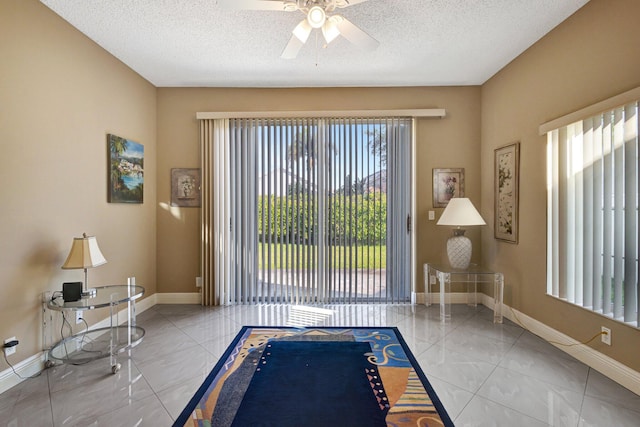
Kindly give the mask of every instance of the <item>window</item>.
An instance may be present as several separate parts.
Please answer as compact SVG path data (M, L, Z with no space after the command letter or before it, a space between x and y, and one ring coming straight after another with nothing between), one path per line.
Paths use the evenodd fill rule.
M547 293L611 318L637 327L639 323L638 312L639 299L638 282L638 102L634 102L547 132L547 172L548 204L547 239Z
M202 156L211 158L213 175L209 178L205 169L202 178L211 181L213 190L210 212L203 198L203 214L213 216L213 241L215 245L215 294L218 304L253 303L293 303L298 304L376 302L404 302L410 299L411 241L407 223L411 207L411 150L413 121L409 118L367 119L344 118L238 119L215 120L212 152Z

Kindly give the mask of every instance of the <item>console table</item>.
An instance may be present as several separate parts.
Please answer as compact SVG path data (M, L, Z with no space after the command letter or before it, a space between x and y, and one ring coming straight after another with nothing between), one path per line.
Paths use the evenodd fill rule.
M121 366L117 361L118 354L134 347L141 341L145 333L144 329L136 325L135 300L141 297L144 293L143 286L132 285L114 285L97 287L95 296L89 297L82 297L79 301L66 302L59 293L45 294L43 304L45 309L64 312L73 312L109 308L109 326L83 331L62 339L50 348L48 354L50 361L59 361L63 363L82 364L101 358L109 356L112 372L117 373ZM45 315L43 332L45 339L45 344L49 339L53 342L51 328L52 318ZM120 325L119 319L118 306L127 303L127 321L126 325ZM63 316L63 322L69 322L67 318Z
M494 283L494 301L493 308L494 314L493 319L494 323L503 323L503 318L502 311L504 284L504 277L502 273L493 271L485 267L476 265L471 265L466 269L455 269L449 266L444 265L427 263L423 265L426 303L427 307L431 305L432 287L438 280L439 288L440 320L445 323L451 319L451 282L467 283L467 304L473 306L477 306L477 283Z

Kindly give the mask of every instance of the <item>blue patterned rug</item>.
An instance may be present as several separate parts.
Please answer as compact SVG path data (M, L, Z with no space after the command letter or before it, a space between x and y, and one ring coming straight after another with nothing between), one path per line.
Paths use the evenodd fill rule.
M276 427L325 426L373 427L378 426L454 426L451 420L403 339L397 328L350 328L328 327L320 328L254 327L244 326L175 422L173 426L212 426L219 427L272 426Z

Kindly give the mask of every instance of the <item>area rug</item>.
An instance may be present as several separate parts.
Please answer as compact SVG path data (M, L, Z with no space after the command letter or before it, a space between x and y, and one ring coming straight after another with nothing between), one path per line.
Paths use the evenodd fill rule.
M397 328L346 328L330 327L318 328L258 327L244 326L175 422L173 426L212 426L216 427L275 426L279 427L322 426L373 427L378 426L454 426L447 413L409 349Z

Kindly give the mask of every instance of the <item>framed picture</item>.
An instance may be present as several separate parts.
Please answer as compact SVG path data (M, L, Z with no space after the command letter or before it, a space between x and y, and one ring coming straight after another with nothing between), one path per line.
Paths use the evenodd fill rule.
M433 208L442 208L446 207L450 199L454 197L464 197L464 168L440 168L436 169L433 169Z
M108 203L143 203L144 171L144 146L134 141L111 134L107 134L108 160Z
M495 215L494 234L496 239L511 243L518 243L518 231L519 225L518 221L519 195L519 141L499 148L495 150Z
M200 207L201 203L201 178L200 169L194 168L175 168L171 170L171 206L186 207Z

